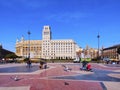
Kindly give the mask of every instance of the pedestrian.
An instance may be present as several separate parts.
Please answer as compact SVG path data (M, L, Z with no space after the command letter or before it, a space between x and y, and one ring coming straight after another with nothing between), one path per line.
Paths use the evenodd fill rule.
M42 69L43 69L43 66L44 62L42 61L40 61L40 65L39 68Z
M91 70L91 65L92 64L88 63L86 69L88 70L86 71L91 71L92 69Z
M82 66L81 70L86 70L87 61L85 60L83 61L82 62Z
M27 62L27 65L30 69L31 65L31 61L29 59Z

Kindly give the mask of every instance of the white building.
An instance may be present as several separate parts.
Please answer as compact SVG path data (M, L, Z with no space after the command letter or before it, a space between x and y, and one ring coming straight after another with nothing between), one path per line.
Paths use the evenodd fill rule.
M51 33L50 26L44 26L42 34L42 40L30 40L30 45L29 44L29 40L24 40L23 37L21 41L18 41L17 39L16 46L16 54L20 56L25 56L27 57L29 53L29 49L28 51L29 45L30 47L30 54L31 56L29 57L34 58L38 58L53 59L74 59L76 56L76 50L78 49L78 45L71 39L63 40L52 40L51 35Z

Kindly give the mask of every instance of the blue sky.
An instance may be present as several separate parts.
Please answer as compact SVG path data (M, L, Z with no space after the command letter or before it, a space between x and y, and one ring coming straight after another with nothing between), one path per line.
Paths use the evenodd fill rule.
M99 31L100 37L100 47L105 46L103 47L108 47L116 44L120 44L120 0L0 0L0 42L3 46L3 48L13 51L15 51L15 43L17 38L20 39L22 35L23 35L25 39L28 39L28 35L27 33L29 29L31 32L31 39L33 40L37 40L42 39L42 30L44 25L49 25L51 26L52 36L53 39L73 39L79 46L83 48L87 45L88 45L96 49L98 45L97 40L97 35Z

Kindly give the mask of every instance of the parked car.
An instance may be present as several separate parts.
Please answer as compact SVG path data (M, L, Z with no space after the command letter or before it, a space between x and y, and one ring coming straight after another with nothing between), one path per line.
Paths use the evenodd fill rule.
M102 59L104 60L102 61L109 61L110 59L106 57Z
M74 58L73 63L80 63L80 59L75 59Z
M111 60L107 57L104 57L103 60L104 61L108 64L110 61Z

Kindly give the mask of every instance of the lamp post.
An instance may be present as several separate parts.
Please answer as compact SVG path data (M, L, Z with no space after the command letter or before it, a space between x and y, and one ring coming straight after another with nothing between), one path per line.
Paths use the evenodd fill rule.
M28 44L29 42L28 46L29 44L28 51L28 58L30 61L30 36L31 32L29 30L28 32L28 36L29 40Z
M99 42L100 37L99 32L97 36L98 40L98 60L99 58L99 46L100 40Z

